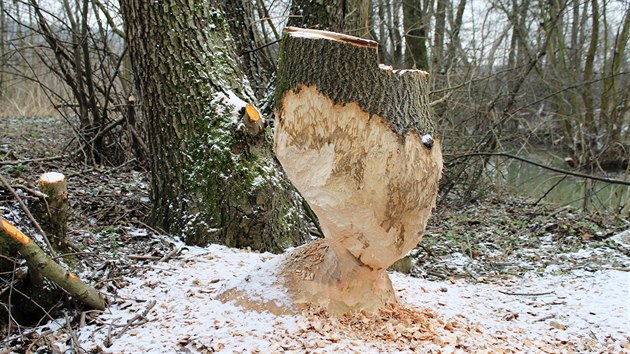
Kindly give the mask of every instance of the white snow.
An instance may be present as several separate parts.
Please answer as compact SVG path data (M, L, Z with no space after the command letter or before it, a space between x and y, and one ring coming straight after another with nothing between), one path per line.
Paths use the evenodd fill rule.
M79 332L79 342L84 349L91 350L99 347L107 353L220 352L224 353L243 352L356 352L363 353L386 352L407 352L411 350L389 342L362 340L341 329L332 336L313 329L327 324L313 325L307 315L279 316L264 312L246 311L231 303L223 303L217 299L218 292L229 288L240 289L255 298L272 300L280 304L287 303L288 297L277 283L276 271L282 256L243 251L215 245L201 248L177 244L184 250L179 258L150 266L141 274L126 280L128 284L110 296L112 303L107 312L98 317L99 324L86 325ZM446 321L455 320L469 328L476 328L479 334L473 338L454 333L455 338L440 345L430 341L423 347L413 349L420 352L465 352L455 344L464 344L463 348L475 348L492 352L504 350L538 352L543 348L561 348L568 343L578 350L602 350L627 353L630 337L630 273L608 270L591 273L576 269L570 274L559 276L529 274L523 278L500 284L469 283L463 280L429 281L394 273L390 275L403 305L412 308L431 308ZM144 320L139 316L152 300L156 301ZM135 317L135 321L123 332L126 324ZM108 336L112 343L106 346Z
M232 90L228 90L226 93L218 92L213 95L213 105L216 104L230 108L229 114L231 115L233 124L238 124L240 115L239 111L247 105L247 103L236 95Z

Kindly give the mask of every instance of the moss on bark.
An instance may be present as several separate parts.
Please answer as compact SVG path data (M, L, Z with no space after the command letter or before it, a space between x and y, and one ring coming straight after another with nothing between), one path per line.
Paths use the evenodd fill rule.
M157 3L138 0L131 0L120 3L126 19L130 52L147 127L151 161L153 214L156 223L171 233L181 235L188 243L202 245L212 242L279 253L287 246L294 246L303 243L306 236L303 220L299 217L303 211L294 191L279 170L271 152L271 145L264 136L252 139L239 128L239 105L244 103L241 99L253 102L253 96L246 80L238 67L234 46L222 11L211 2L185 2L170 0ZM286 217L290 210L299 216Z

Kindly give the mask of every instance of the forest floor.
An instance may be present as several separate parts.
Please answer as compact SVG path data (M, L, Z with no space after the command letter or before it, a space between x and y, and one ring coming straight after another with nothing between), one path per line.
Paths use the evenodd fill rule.
M130 165L117 168L86 166L67 158L66 148L72 136L65 123L53 118L0 118L0 172L26 203L35 199L31 191L39 174L51 171L63 172L68 178L71 210L69 239L81 250L78 273L106 295L111 305L102 313L54 305L40 321L18 324L5 317L1 318L0 353L21 352L61 353L81 351L115 353L162 352L436 352L630 352L630 233L630 222L612 213L584 214L569 207L557 208L550 205L533 205L531 200L496 193L465 207L446 204L435 210L422 243L412 252L411 274L389 273L401 303L374 314L357 314L334 318L314 309L293 315L277 315L245 309L218 300L218 293L233 286L242 289L253 298L259 297L262 284L272 284L280 256L210 245L204 248L188 246L146 224L149 206L147 173ZM32 235L36 234L10 191L0 187L0 214ZM18 286L8 274L3 274L0 289L4 309L11 305L5 296ZM17 270L25 267L22 260L16 260Z

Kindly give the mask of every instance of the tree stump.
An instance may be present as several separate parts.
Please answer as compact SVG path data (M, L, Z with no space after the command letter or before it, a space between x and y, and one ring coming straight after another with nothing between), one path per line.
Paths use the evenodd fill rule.
M440 141L437 137L428 100L427 73L419 70L397 70L378 64L376 42L331 32L288 27L281 46L275 106L276 117L274 143L275 152L289 178L309 204L319 219L325 237L293 251L283 265L281 276L295 303L321 306L332 313L364 310L373 311L396 300L386 269L417 245L423 235L428 218L435 203L442 166Z
M35 209L37 212L37 217L42 228L46 233L52 246L57 250L63 250L66 246L66 240L68 213L69 207L67 186L65 176L57 172L49 172L41 175L38 181L39 190L47 197L42 201L42 205Z

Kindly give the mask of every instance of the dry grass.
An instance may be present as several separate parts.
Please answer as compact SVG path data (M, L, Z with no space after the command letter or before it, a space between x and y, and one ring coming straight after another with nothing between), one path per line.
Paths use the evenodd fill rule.
M53 105L50 101L42 87L37 83L32 81L21 79L13 79L9 78L0 97L0 116L8 117L41 116L49 116L58 114ZM54 78L46 79L46 85L49 87L60 87L61 83L53 81Z

